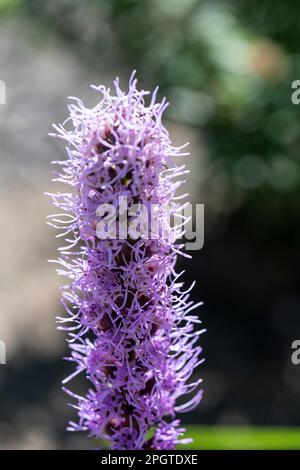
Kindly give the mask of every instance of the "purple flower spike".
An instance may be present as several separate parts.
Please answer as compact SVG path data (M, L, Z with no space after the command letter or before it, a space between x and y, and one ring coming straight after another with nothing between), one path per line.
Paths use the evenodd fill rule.
M100 103L88 110L78 98L69 106L71 131L62 126L55 126L57 136L67 141L67 160L56 162L61 168L55 180L71 185L72 193L51 194L53 203L64 212L52 216L51 225L60 229L67 245L60 249L58 274L66 276L71 282L62 288L62 302L67 314L67 318L58 318L59 328L67 331L71 354L67 359L76 363L76 371L64 383L83 372L92 386L83 398L65 389L77 402L78 422L69 422L69 431L88 431L90 436L108 440L112 449L174 449L177 444L191 441L179 439L184 431L174 414L191 410L200 402L202 391L198 389L201 379L190 381L194 369L203 361L199 359L201 349L198 343L199 332L194 325L201 322L190 312L199 305L189 300L190 289L183 291L183 285L175 271L176 258L183 246L174 243L182 231L183 223L167 223L162 207L171 207L171 214L176 215L179 209L175 202L175 193L182 182L177 179L187 171L172 162L173 157L183 155L182 148L172 147L168 133L161 121L168 102L156 102L157 89L152 95L148 107L143 98L150 93L136 89L135 73L130 78L128 94L122 91L115 79L115 97L104 86L94 87L102 96ZM112 207L120 210L120 197L126 198L128 208L124 211L127 216L135 203L148 208L156 207L153 218L164 229L147 236L134 237L129 230L125 235L118 229L115 237L99 237L99 225L107 216L99 207ZM187 394L187 399L176 405L177 398ZM129 225L136 221L136 216L129 215Z

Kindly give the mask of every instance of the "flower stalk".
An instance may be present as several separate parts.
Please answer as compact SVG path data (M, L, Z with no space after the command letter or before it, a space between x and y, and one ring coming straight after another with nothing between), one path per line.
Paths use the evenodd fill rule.
M55 126L55 136L67 141L67 160L56 162L60 167L55 180L70 186L72 192L52 194L52 202L64 212L51 217L50 224L57 228L63 228L61 235L67 242L60 250L58 274L67 277L70 283L62 288L62 302L68 317L58 317L59 328L67 331L70 350L69 360L75 362L76 370L64 383L82 372L91 385L85 396L79 396L63 387L77 402L78 422L69 422L69 431L86 431L95 438L108 440L112 449L174 449L177 443L189 442L179 437L185 432L175 414L190 410L200 403L202 392L199 388L201 379L192 380L193 371L200 363L199 331L194 326L200 322L197 316L191 313L199 304L194 304L189 298L191 288L185 291L175 268L177 257L184 246L176 244L176 240L182 232L185 220L172 224L166 221L161 207L168 206L175 219L179 209L175 194L182 183L181 177L185 172L184 168L172 163L173 157L185 154L181 148L173 148L167 131L162 123L162 116L168 104L165 100L156 103L157 88L151 95L149 105L145 104L146 91L137 90L137 81L133 72L127 94L121 90L117 78L115 82L115 96L104 86L94 87L103 99L93 108L88 110L78 98L69 106L70 117L63 126ZM129 227L135 226L135 231L129 229L124 236L100 238L97 228L105 219L105 213L98 208L108 204L118 210L120 197L126 197L128 208L139 203L150 209L155 204L155 223L161 228L147 237L143 233L135 237L137 216L128 216ZM178 405L176 400L184 394L190 397Z

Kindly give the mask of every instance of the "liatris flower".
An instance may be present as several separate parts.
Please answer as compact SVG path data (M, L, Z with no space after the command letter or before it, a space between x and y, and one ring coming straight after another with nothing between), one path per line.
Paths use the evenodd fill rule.
M201 362L199 358L201 349L197 342L200 331L194 331L194 324L201 322L190 312L198 306L189 300L189 290L182 291L183 285L175 271L176 258L183 245L174 244L184 224L167 224L161 207L172 206L171 213L175 216L178 210L175 193L181 184L176 178L184 173L184 168L171 162L171 157L183 155L181 148L172 148L168 133L161 123L162 115L168 104L164 101L156 103L156 89L147 107L143 98L150 93L136 89L136 80L133 73L129 83L129 93L123 93L116 78L114 97L104 86L94 87L102 96L102 100L93 109L87 109L78 98L69 108L72 130L67 130L62 126L54 126L58 136L66 140L68 160L56 162L63 168L55 180L71 185L72 193L52 194L53 203L65 212L52 217L52 226L66 228L61 235L67 240L67 246L60 249L58 273L70 279L70 283L62 288L62 301L68 316L58 319L61 329L68 331L71 355L68 359L76 363L76 370L64 383L79 373L84 373L91 384L89 391L82 397L64 389L77 400L78 423L71 422L68 429L88 431L90 436L109 440L112 449L173 449L177 443L190 441L178 439L184 431L174 414L190 410L201 400L200 380L190 381L194 368ZM98 209L108 204L118 209L120 198L126 196L129 210L133 204L158 207L155 216L164 233L160 230L153 236L140 236L135 238L131 235L102 238L97 235L97 227L103 218ZM191 393L186 402L176 405L178 397ZM134 223L135 217L129 218L129 225Z

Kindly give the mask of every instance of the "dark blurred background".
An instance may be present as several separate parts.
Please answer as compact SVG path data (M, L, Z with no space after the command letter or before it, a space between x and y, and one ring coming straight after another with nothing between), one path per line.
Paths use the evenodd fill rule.
M0 79L6 82L7 104L0 106L0 196L1 218L0 338L7 344L7 364L0 367L0 448L86 448L91 446L84 436L66 433L65 424L75 413L65 405L69 399L60 390L60 382L70 369L62 359L66 352L64 335L55 329L55 315L60 314L58 279L47 259L56 257L54 233L45 223L45 217L53 210L42 192L52 190L50 160L64 158L64 146L47 136L53 122L62 122L67 115L66 98L71 94L93 105L98 96L89 88L89 83L110 85L118 74L124 87L132 70L136 68L141 87L152 89L159 84L161 96L166 95L171 104L166 116L166 124L176 144L190 143L191 156L187 164L191 171L188 181L192 202L205 204L205 244L203 249L193 253L193 261L180 261L187 271L186 279L198 281L193 296L205 302L199 313L208 332L202 338L206 361L199 371L204 379L205 397L196 411L182 417L185 424L300 426L300 368L291 363L291 342L300 338L299 220L300 198L300 107L291 103L292 82L300 78L300 6L297 0L206 1L202 0L0 0Z

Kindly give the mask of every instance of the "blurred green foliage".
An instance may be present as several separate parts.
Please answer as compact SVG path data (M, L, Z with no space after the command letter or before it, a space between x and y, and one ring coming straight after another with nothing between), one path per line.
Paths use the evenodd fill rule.
M171 117L193 124L206 132L208 150L212 163L216 162L228 179L231 194L242 194L241 200L253 200L252 209L263 214L273 206L278 203L280 207L298 212L300 204L294 195L299 192L299 108L291 103L291 84L300 74L300 57L295 47L300 41L299 26L297 16L297 2L263 0L259 2L234 1L156 0L152 2L127 0L111 0L110 7L122 47L132 65L137 65L148 80L159 82L172 103Z
M194 442L188 445L178 446L178 449L226 450L287 450L300 450L300 428L252 427L220 426L216 427L202 426L192 426L188 428L186 435L193 437Z
M14 12L23 7L23 0L0 0L0 14L6 14L4 13Z

